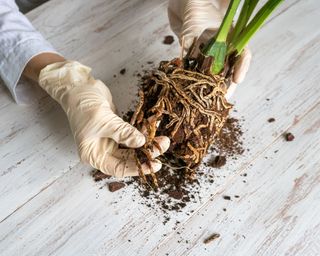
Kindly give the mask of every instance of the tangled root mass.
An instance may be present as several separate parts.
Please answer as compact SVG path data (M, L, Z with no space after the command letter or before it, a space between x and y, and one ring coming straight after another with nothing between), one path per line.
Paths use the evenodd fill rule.
M145 77L139 92L140 100L131 119L131 124L143 131L147 138L147 142L144 147L137 150L136 158L137 164L140 170L140 175L145 183L146 179L140 167L142 162L151 162L151 157L147 149L153 145L160 147L154 143L154 137L162 135L169 136L171 143L169 150L165 153L165 157L169 162L177 167L183 166L188 170L193 170L200 164L208 149L220 131L226 120L232 105L227 102L225 95L227 88L227 82L224 76L203 74L197 70L187 69L179 58L171 61L161 62L159 68L151 74ZM157 184L155 175L152 171L151 175L156 186Z

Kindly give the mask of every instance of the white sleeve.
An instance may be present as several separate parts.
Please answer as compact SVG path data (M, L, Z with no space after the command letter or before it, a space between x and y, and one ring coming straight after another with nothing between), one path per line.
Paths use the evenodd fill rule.
M35 29L29 21L19 10L14 0L0 0L0 76L5 84L8 88L16 102L19 102L19 96L16 89L17 84L26 65L30 59L39 54L45 52L52 52L57 53L51 44L43 38L41 34L37 31Z

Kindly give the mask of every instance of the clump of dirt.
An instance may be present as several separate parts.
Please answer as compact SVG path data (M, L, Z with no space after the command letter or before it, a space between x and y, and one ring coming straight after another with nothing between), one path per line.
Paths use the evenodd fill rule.
M170 35L169 35L165 36L165 37L163 41L163 44L169 45L173 43L174 41L174 37Z
M231 197L227 195L225 195L224 194L223 199L227 200L231 200Z
M289 133L285 133L284 136L287 142L288 141L292 141L296 138L295 137L292 133L288 132Z
M116 181L108 183L108 187L110 192L114 192L121 189L125 187L125 183L121 182L117 182Z
M208 162L209 167L210 166L216 168L220 168L226 164L226 157L224 156L219 155L214 157Z
M119 73L122 75L124 75L126 73L126 69L124 68L122 69L121 69Z

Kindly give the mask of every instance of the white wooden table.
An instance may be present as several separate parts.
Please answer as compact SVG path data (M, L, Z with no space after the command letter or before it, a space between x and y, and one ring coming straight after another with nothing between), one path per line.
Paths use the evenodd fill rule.
M131 188L113 193L95 183L90 175L91 168L80 163L76 151L64 113L56 103L46 95L29 106L19 106L14 103L4 88L0 86L0 255L225 255L320 255L320 29L320 4L318 0L287 0L250 43L254 58L247 78L237 91L234 99L239 116L244 116L245 147L251 150L237 160L216 171L217 177L214 183L202 188L203 197L201 201L188 205L182 213L173 212L170 220L166 225L162 224L161 214L139 203L139 194ZM91 0L52 0L27 15L33 23L55 47L69 58L78 60L92 67L94 75L109 84L119 109L124 112L134 105L137 79L132 74L147 67L147 61L157 62L165 58L169 59L179 54L178 42L170 46L162 45L164 35L171 34L166 15L166 1L156 0ZM221 234L220 238L206 245L202 241L214 232ZM290 130L297 138L291 142L286 142L281 135ZM224 194L241 196L228 201L221 198ZM113 77L124 66L127 70L126 75ZM271 124L266 121L272 116L277 120Z

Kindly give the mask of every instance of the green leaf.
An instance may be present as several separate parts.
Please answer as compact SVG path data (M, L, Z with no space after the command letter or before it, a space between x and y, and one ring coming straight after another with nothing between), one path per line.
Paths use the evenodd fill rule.
M227 39L230 41L232 41L238 38L239 35L243 30L247 24L257 4L259 0L245 0L244 4L243 5L239 16L233 31L231 36Z
M238 55L241 54L241 53L249 41L258 30L259 30L266 20L278 6L278 5L284 1L285 0L269 0L258 12L255 16L245 28L238 36L238 37L233 39L233 40L228 51L229 55L231 52L236 51Z

